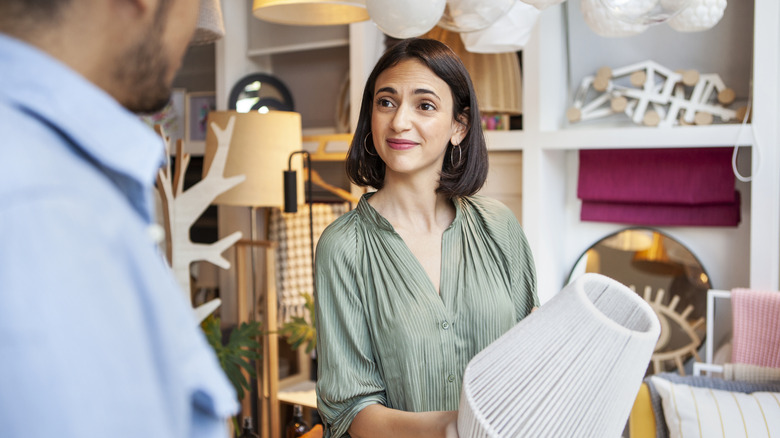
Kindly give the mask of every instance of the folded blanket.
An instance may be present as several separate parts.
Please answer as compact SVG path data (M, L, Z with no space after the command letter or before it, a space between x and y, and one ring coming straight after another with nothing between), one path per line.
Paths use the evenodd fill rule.
M780 368L780 292L772 291L761 291L745 289L735 289L731 292L733 333L732 346L732 363L748 364L766 367Z
M731 165L731 148L681 148L674 149L580 150L578 197L583 200L617 202L665 204L705 204L734 202L735 177Z
M737 226L741 220L740 201L739 192L733 191L734 201L725 203L715 203L694 205L672 204L648 204L624 202L582 201L581 212L581 220L586 221L611 222L641 225L672 226Z
M734 363L724 363L723 378L726 380L734 380L755 383L768 383L772 382L780 384L780 368L764 367L754 365Z

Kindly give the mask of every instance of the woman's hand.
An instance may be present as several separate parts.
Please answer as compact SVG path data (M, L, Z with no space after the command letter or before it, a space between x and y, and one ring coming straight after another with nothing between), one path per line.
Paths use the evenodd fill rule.
M445 438L459 438L459 435L457 429L457 415L455 419L455 420L448 423L445 430Z
M440 438L458 438L457 425L457 419L458 411L407 412L389 408L374 403L362 409L354 419L349 429L350 436L357 438Z

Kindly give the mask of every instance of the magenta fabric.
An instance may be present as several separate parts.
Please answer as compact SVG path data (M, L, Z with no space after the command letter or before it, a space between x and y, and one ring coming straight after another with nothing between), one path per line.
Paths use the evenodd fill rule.
M761 291L746 289L734 289L731 294L733 330L732 349L732 362L767 367L780 368L780 292L774 291Z
M737 226L741 220L740 195L736 190L732 192L733 201L726 203L692 205L676 204L660 204L616 202L583 201L581 208L581 221L614 222L637 225L678 226Z
M580 150L579 155L578 197L582 200L581 221L613 222L642 225L685 226L737 226L740 221L740 195L735 190L735 178L731 165L731 148L681 148L670 149Z

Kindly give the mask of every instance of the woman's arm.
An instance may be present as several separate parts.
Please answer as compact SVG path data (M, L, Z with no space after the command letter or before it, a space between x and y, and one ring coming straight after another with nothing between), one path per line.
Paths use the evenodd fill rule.
M350 436L354 438L412 438L416 437L433 438L439 437L444 438L458 438L456 423L458 411L407 412L393 409L377 404L373 404L361 410L354 419L349 429Z

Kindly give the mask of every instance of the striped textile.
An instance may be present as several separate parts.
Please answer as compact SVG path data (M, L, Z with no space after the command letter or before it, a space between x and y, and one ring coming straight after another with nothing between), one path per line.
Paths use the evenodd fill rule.
M670 435L663 411L661 396L655 385L659 378L673 383L684 384L691 387L717 389L731 392L748 393L763 391L767 391L776 392L780 391L780 383L752 383L736 381L731 381L718 378L701 376L681 376L676 373L659 373L659 374L645 378L647 384L650 391L652 407L655 415L656 431L657 438L668 438Z

